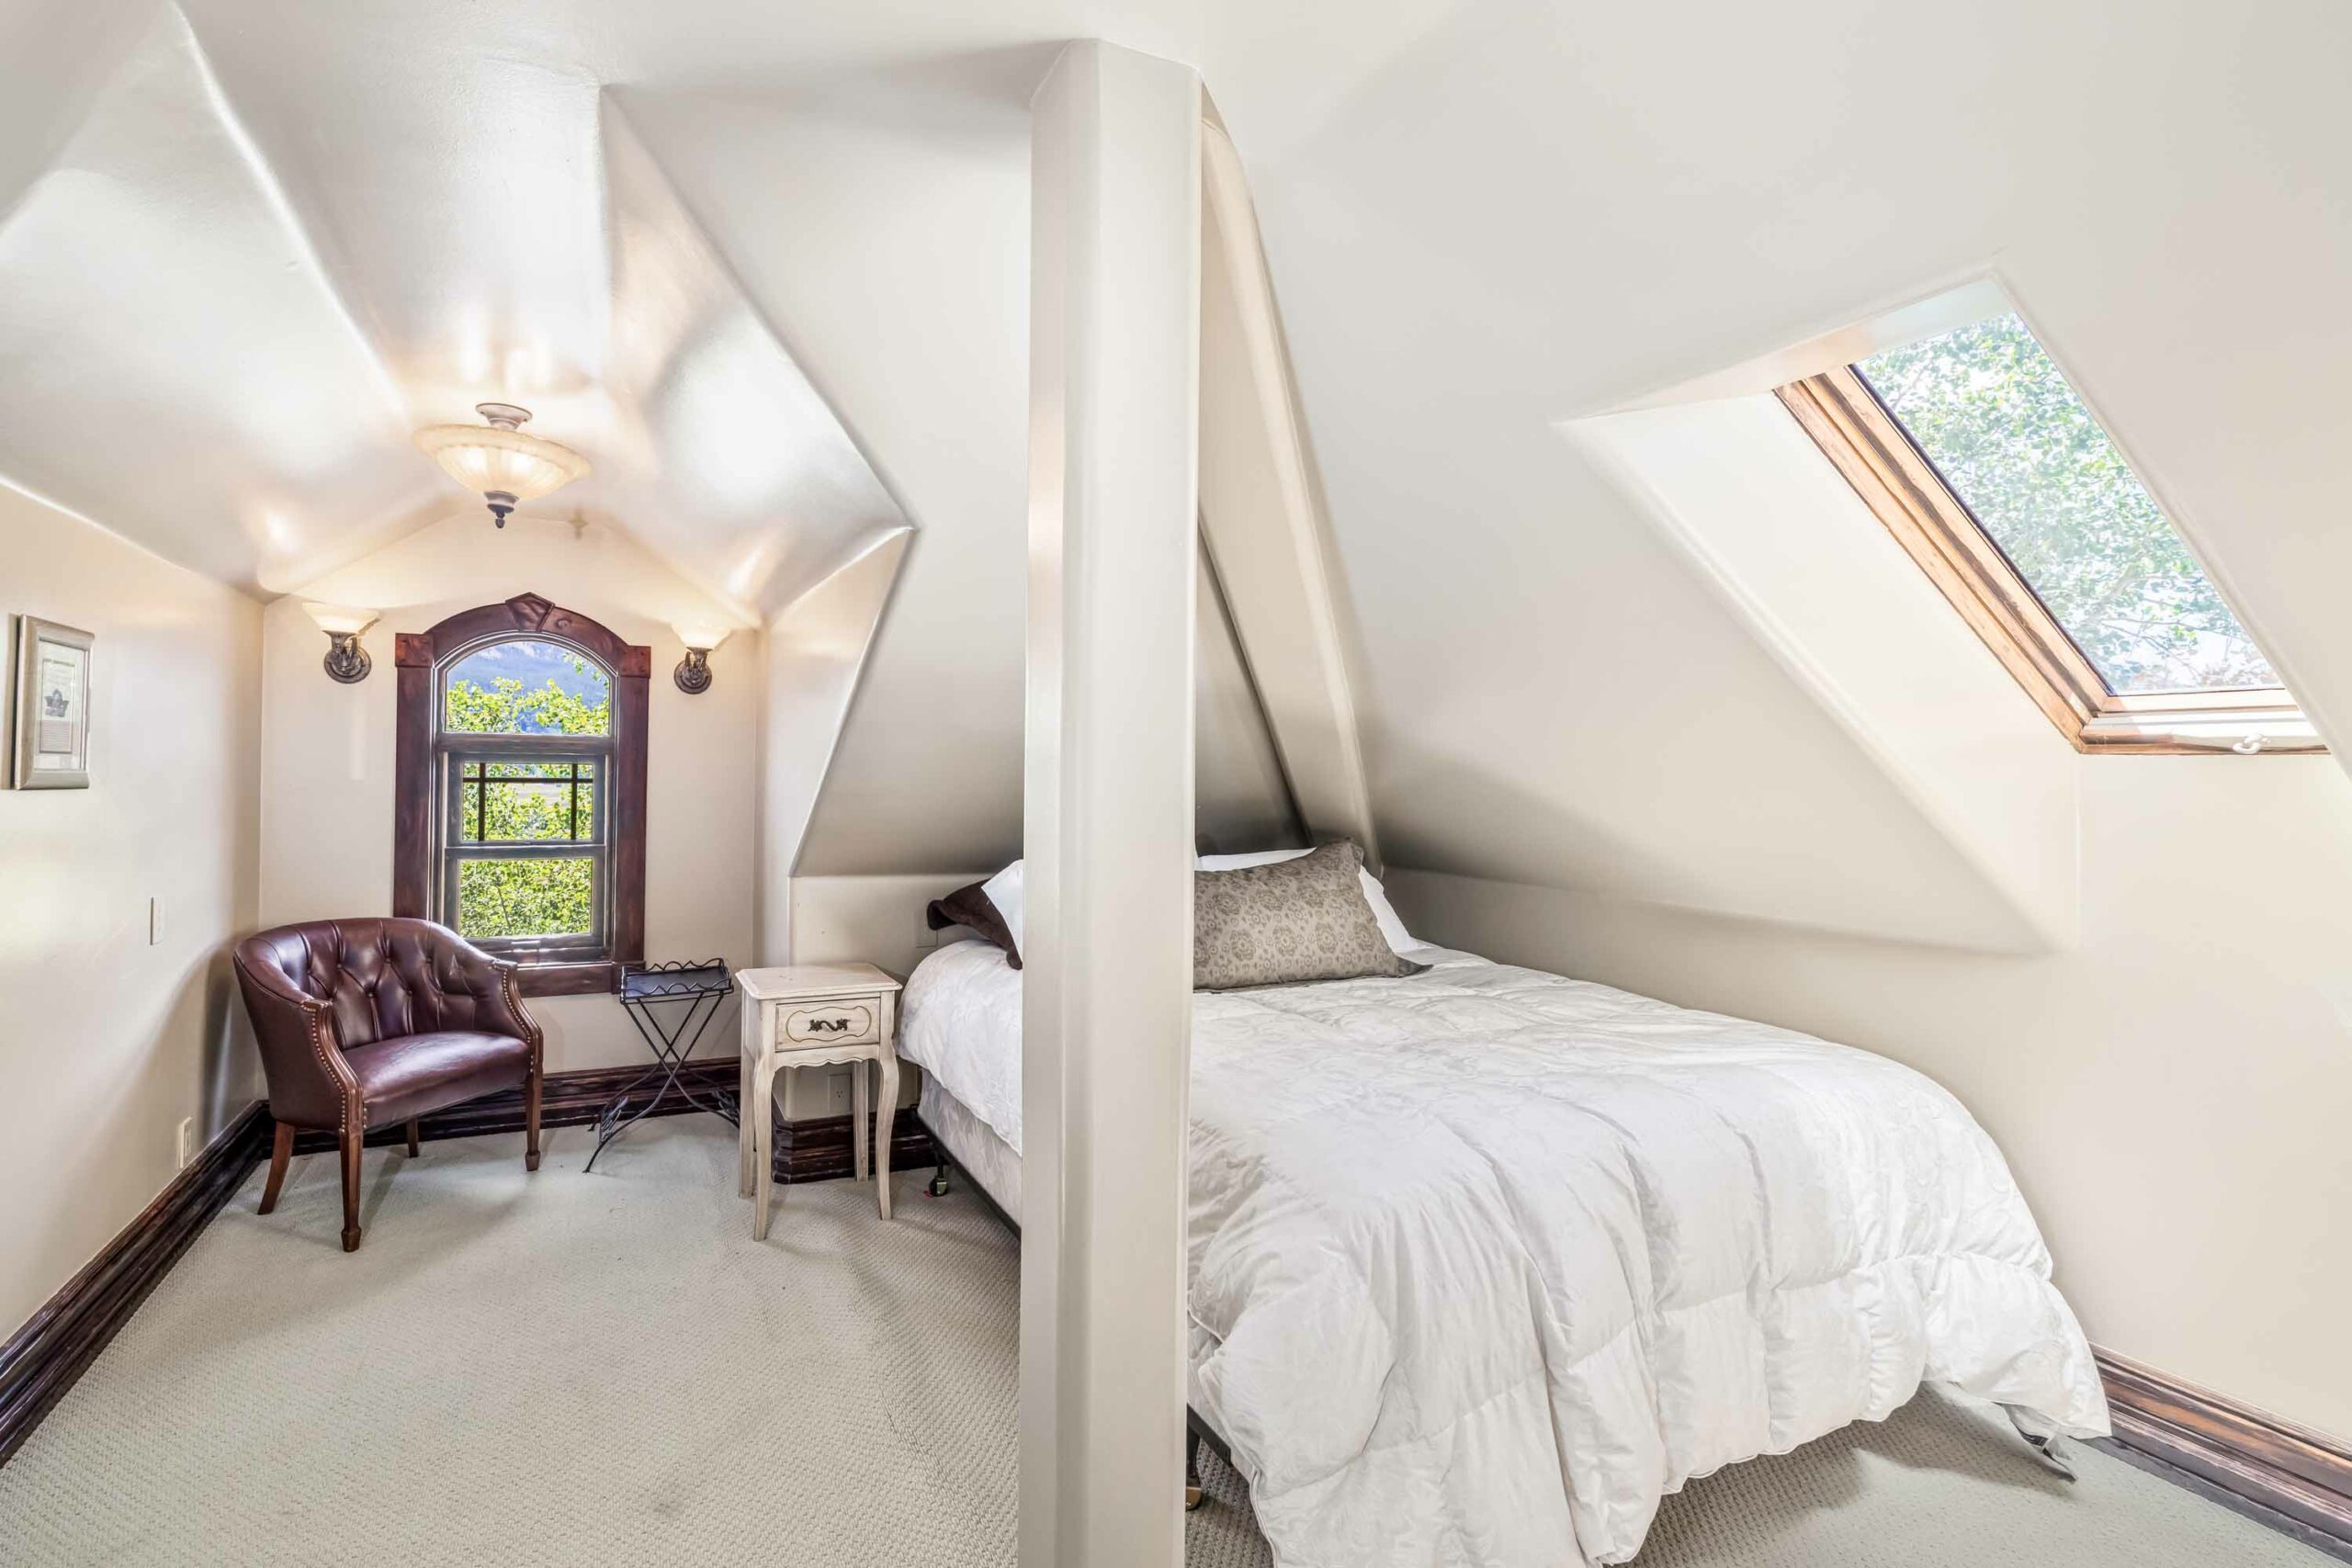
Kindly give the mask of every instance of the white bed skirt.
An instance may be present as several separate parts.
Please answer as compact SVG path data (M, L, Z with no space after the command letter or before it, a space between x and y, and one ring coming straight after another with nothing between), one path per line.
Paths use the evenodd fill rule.
M1017 1225L1022 1219L1022 1170L1020 1155L974 1113L940 1085L933 1074L924 1073L917 1108L923 1122L957 1164L977 1181Z

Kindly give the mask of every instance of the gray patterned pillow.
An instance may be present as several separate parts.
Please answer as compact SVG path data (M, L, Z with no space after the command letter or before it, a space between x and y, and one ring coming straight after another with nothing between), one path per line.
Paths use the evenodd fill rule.
M1406 960L1392 952L1361 888L1362 851L1351 841L1328 844L1298 858L1259 866L1194 873L1194 987L1217 990L1371 976L1395 977L1419 973L1428 966Z

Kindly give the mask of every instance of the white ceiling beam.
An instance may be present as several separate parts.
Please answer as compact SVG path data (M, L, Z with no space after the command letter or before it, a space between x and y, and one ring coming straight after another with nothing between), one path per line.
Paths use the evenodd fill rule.
M1020 1560L1023 1568L1176 1567L1182 1556L1185 1128L1192 970L1193 682L1196 607L1201 91L1192 69L1089 39L1065 49L1034 98L1023 1010L1024 1224L1022 1270Z

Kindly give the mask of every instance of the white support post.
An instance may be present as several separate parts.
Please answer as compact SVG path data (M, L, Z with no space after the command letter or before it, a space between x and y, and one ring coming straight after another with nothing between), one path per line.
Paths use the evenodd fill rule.
M1202 107L1199 78L1190 68L1089 39L1066 48L1033 99L1032 378L1026 741L1020 1558L1023 1568L1179 1568L1182 1555L1185 1158L1192 957L1193 732Z

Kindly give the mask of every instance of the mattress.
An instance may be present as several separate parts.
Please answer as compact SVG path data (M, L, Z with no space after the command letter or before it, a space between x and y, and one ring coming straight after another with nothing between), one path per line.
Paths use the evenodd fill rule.
M1854 1420L1883 1418L1930 1379L2031 1414L2038 1426L2083 1436L2106 1432L2107 1411L2088 1346L2052 1277L2051 1258L1997 1148L1952 1096L1918 1073L1868 1052L1462 953L1422 949L1423 975L1194 996L1188 1247L1191 1404L1229 1441L1266 1537L1284 1568L1623 1562L1638 1551L1661 1497L1726 1462L1790 1449ZM908 981L899 1046L1012 1151L1020 1148L1020 976L983 943L940 949Z

